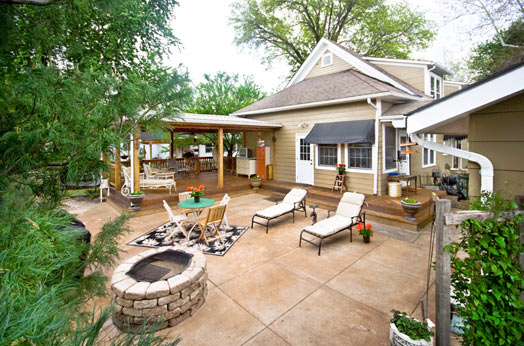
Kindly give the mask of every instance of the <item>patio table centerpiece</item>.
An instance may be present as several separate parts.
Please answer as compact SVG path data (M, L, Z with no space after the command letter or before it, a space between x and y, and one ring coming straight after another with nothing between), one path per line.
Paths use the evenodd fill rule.
M392 346L429 346L433 345L433 337L434 333L430 330L428 323L419 321L413 318L408 316L405 312L401 312L396 310L392 310L393 316L390 322L390 341Z
M364 243L370 243L370 239L373 235L373 229L371 224L365 224L362 222L361 222L355 227L359 232L359 234L363 236L363 239Z
M186 189L186 190L191 192L190 196L194 198L194 202L197 203L199 203L202 196L204 196L205 189L205 185L199 185L198 187L188 186Z

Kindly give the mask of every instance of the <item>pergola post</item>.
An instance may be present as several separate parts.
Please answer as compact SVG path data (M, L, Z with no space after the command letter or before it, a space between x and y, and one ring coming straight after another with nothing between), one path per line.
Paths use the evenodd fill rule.
M170 159L173 159L174 157L174 131L170 131Z
M152 144L150 141L149 146L149 157L151 161L153 159L152 150Z
M140 136L140 129L137 129L135 135L131 144L133 147L133 158L132 156L133 164L133 192L139 191L140 189L140 163L138 158L139 154L140 146L139 142Z
M219 127L218 132L218 140L217 138L218 144L218 188L222 188L224 184L224 164L223 162L224 158L223 137L223 129Z
M114 174L115 180L114 182L116 191L120 190L121 186L121 157L119 145L115 150L115 163Z

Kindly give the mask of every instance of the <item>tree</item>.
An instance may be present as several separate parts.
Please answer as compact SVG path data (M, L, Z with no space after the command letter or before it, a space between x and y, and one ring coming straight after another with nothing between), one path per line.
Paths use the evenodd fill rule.
M212 76L208 74L204 74L205 81L199 84L195 89L195 98L192 105L187 112L202 114L209 114L228 115L259 100L266 95L253 80L252 77L243 76L241 80L237 74L230 75L225 72L218 72ZM241 143L241 134L237 133L225 133L223 143L229 157L232 157L235 147ZM210 142L217 146L217 138L216 134L205 134Z
M378 57L407 58L412 50L419 48L425 48L434 36L429 23L420 12L413 11L405 4L388 5L382 0L244 0L233 3L233 12L230 20L234 26L236 34L235 39L236 44L256 48L263 48L266 52L265 61L270 62L277 58L284 58L295 72L305 60L314 47L323 37L341 44L362 54Z
M524 61L524 21L518 20L511 25L508 29L496 34L491 40L480 44L473 50L468 62L468 66L474 80L480 80L494 73L510 66Z
M112 264L118 254L118 237L126 231L126 215L106 225L90 247L79 245L73 232L68 227L72 219L58 210L66 181L80 180L86 174L99 174L100 170L107 168L100 158L101 153L109 154L141 126L158 127L160 118L172 116L182 109L190 92L187 75L163 67L160 63L163 55L178 42L169 25L171 14L177 2L173 0L130 1L110 0L102 1L80 0L49 1L31 0L2 0L0 4L0 155L0 321L0 345L81 345L96 344L98 335L111 310L103 310L95 320L95 311L85 313L84 305L92 297L106 294L103 270ZM147 335L123 337L111 343L122 345L159 345L162 341ZM85 276L78 275L85 263L88 269Z

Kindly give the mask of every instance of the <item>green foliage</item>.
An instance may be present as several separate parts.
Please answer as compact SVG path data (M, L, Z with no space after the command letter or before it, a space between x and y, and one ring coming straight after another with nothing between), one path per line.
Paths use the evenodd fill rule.
M496 35L490 40L480 44L474 49L469 59L468 66L471 71L473 79L477 81L483 79L496 72L513 65L524 61L524 22L522 19L516 21L506 30ZM502 41L508 44L515 45L518 47L503 45Z
M378 57L407 58L413 49L425 48L434 35L429 23L421 13L411 10L405 3L391 5L382 0L345 0L339 1L307 0L242 0L233 4L233 12L230 20L234 26L236 34L235 41L238 45L244 45L254 49L263 48L265 52L265 61L269 62L276 58L284 58L292 68L293 72L297 70L315 46L323 37L339 43L362 54Z
M230 75L225 72L218 72L212 76L208 74L204 75L205 81L199 84L194 91L195 97L193 103L186 111L199 114L209 114L228 115L263 98L265 94L250 76L245 76L241 79L237 74ZM232 156L235 147L241 145L242 139L240 133L225 133L223 140L225 150L228 152L228 156ZM205 134L207 140L217 146L217 134Z
M397 327L398 331L406 335L415 341L418 340L424 340L429 341L434 334L428 327L427 322L421 322L407 316L406 312L401 312L396 310L392 310L393 315L394 315L390 322L393 323Z
M523 272L519 262L519 254L524 251L524 247L519 238L519 230L522 216L505 216L502 212L515 210L516 205L513 201L508 202L493 194L484 194L482 200L475 205L478 209L493 212L494 217L482 222L471 219L464 222L461 226L461 239L447 247L452 256L451 262L453 271L451 279L456 298L460 304L458 310L461 316L465 318L467 325L463 339L463 345L477 345L481 344L492 345L516 345L521 344L524 330L524 304L521 298L524 282ZM467 256L459 255L462 251Z
M419 201L407 198L402 201L405 203L411 204L415 204L419 203Z
M137 191L130 193L130 195L137 196L144 195L144 192L140 190L138 191Z

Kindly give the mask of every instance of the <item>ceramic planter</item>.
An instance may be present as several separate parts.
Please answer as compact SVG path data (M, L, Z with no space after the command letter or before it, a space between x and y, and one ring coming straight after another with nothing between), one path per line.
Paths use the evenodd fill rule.
M370 243L370 236L363 236L363 239L364 243Z
M253 189L258 190L260 187L262 182L260 181L262 180L254 181L252 179L250 183Z
M413 203L407 203L402 200L401 203L403 209L406 214L408 214L405 218L405 220L413 222L417 222L415 216L416 214L419 210L421 206L421 202Z
M196 196L194 196L194 202L196 203L200 203L200 196L198 195Z
M390 341L392 346L433 346L433 337L431 337L430 341L422 340L413 340L408 336L398 331L397 327L394 323L390 323Z
M146 195L142 194L140 195L130 195L129 197L131 204L130 209L135 211L140 210L140 205L142 201L145 196Z

